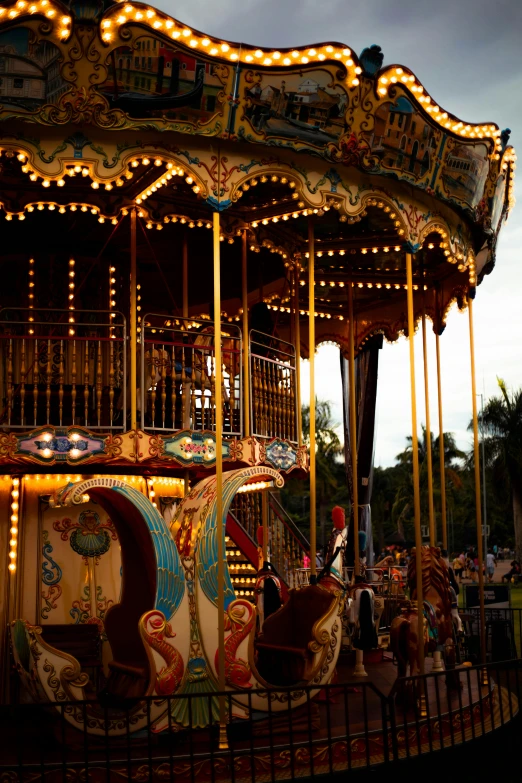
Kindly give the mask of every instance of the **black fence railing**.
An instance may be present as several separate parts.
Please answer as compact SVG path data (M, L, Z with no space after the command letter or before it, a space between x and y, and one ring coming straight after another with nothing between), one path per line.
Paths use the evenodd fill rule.
M486 607L485 606L487 660L493 662L517 658L522 658L522 608ZM478 661L480 650L479 624L480 620L480 608L474 607L461 610L459 613L464 626L464 637L467 641L468 649L466 650L468 660Z
M473 759L479 742L498 729L520 732L519 706L522 676L521 659L479 667L463 667L451 678L444 672L397 680L389 693L382 692L369 680L324 686L319 693L308 686L270 691L249 691L227 692L224 697L227 715L237 714L237 697L247 701L244 717L228 720L226 731L228 748L219 743L219 693L189 694L162 698L166 714L161 734L157 732L157 698L124 701L113 707L97 702L64 702L51 706L24 704L0 707L0 779L15 783L38 780L61 781L119 780L216 781L277 781L304 777L314 779L381 764L389 764L436 751L444 752L474 743ZM258 695L264 698L269 710L262 714L251 709ZM102 726L110 719L118 728L119 736L111 736ZM102 727L98 735L87 733L85 725ZM214 722L209 728L198 728L212 714ZM500 731L496 738L497 758L502 737L506 737ZM300 698L301 706L293 707L293 699ZM133 733L138 714L140 730Z

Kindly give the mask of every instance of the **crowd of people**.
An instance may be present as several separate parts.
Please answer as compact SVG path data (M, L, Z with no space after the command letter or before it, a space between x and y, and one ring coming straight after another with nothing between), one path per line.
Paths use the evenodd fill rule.
M478 582L479 568L478 551L472 547L458 553L454 553L450 559L446 550L442 550L441 553L447 564L450 572L450 580L454 589L465 580L472 582ZM508 548L500 548L496 544L487 550L483 571L485 581L493 584L498 561L508 560L513 554ZM394 546L393 549L381 553L379 560L388 555L392 554L398 567L404 567L408 565L411 555L407 549L399 546ZM514 558L510 563L510 569L502 575L500 581L517 583L522 576L522 568L520 562Z

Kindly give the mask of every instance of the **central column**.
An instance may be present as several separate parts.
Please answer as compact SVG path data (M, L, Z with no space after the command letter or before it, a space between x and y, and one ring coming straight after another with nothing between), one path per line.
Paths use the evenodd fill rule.
M420 509L419 465L415 375L414 336L414 314L412 268L412 253L406 252L408 332L410 359L411 407L412 429L412 450L413 472L415 542L416 554L416 577L417 613L418 625L417 629L418 641L418 666L420 674L424 674L424 632L422 573L422 543Z
M476 396L475 358L474 339L473 308L473 297L468 294L471 377L473 431L474 437L474 467L477 539L478 575L480 618L481 663L486 664L486 642L485 619L484 586L484 578L483 567L484 557L482 533L481 488L479 445L478 420ZM487 669L483 670L482 684L488 684Z
M131 430L136 431L137 427L137 343L137 242L136 235L137 221L136 206L130 210L131 230L130 289L130 391L131 413ZM141 394L144 395L143 384L140 384ZM143 401L140 408L143 410Z
M295 346L295 372L296 394L296 408L297 412L296 421L298 446L302 447L302 422L301 399L301 369L300 365L301 353L300 322L300 312L299 289L300 284L299 273L299 260L295 261L294 279L295 283L294 288L295 328L294 332Z
M424 297L423 295L422 329L423 351L424 381L426 424L426 441L428 484L429 524L429 532L430 546L436 546L436 531L433 494L433 476L432 453L431 428L429 390L428 362L427 349L426 320L424 309Z
M243 355L243 436L248 438L251 434L250 417L250 391L249 354L250 350L248 320L248 279L247 256L247 229L243 229L242 237L242 327L243 337L242 341Z
M353 284L351 280L348 285L348 308L349 330L349 392L350 440L352 471L352 489L353 496L352 500L353 520L354 564L354 575L359 577L360 571L359 531L358 479L357 450L356 386L354 345L355 341L355 328L353 304Z
M310 579L311 583L316 583L316 454L315 450L316 444L316 421L315 398L315 255L314 224L313 217L309 215L308 219L309 285L309 346L310 392L309 420L310 460L310 544L311 574Z

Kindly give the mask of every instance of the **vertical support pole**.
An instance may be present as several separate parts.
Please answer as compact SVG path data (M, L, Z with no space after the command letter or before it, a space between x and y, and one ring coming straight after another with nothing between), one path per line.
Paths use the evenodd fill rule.
M478 567L479 600L480 608L480 627L481 659L482 663L486 664L486 644L485 621L484 586L483 562L484 558L482 535L482 523L479 444L476 392L475 359L473 313L473 299L468 295L469 332L470 340L470 353L473 431L474 439L474 468L476 515L477 539Z
M418 629L418 665L420 674L424 674L424 632L422 573L422 539L421 534L419 468L417 423L415 372L414 341L414 315L412 269L412 253L406 252L407 290L408 333L410 357L411 410L412 424L412 448L413 470L415 545L416 549L416 582Z
M182 312L183 318L188 318L188 304L189 300L188 293L188 239L186 228L183 235L182 254Z
M137 239L136 235L137 223L137 216L136 207L133 207L130 212L131 228L131 253L130 276L130 389L131 411L131 430L137 430L137 390L138 386L137 381ZM144 391L141 387L144 384L139 384L143 395Z
M483 500L483 515L482 522L484 529L484 558L487 559L488 546L487 523L486 487L486 466L485 449L484 426L484 392L481 395L481 429L482 451L482 478Z
M249 357L250 353L249 330L248 305L248 282L247 253L248 249L247 244L247 229L243 229L242 237L242 326L243 338L242 342L243 350L243 431L244 437L248 437L251 435L250 420L250 380Z
M268 497L268 490L264 490L261 494L262 502L262 517L263 535L262 544L263 562L268 562L268 524L269 520L268 518L269 514Z
M348 287L349 351L349 394L350 438L352 473L353 497L353 522L354 544L354 575L359 577L360 571L359 532L358 503L358 479L356 402L355 361L354 351L355 335L355 328L353 302L353 283L349 280Z
M301 389L300 380L301 382L300 363L301 357L300 318L299 285L300 286L298 262L296 260L295 271L295 290L294 295L295 299L294 303L295 313L295 340L296 362L295 378L296 386L296 400L297 422L297 432L298 446L301 447L303 442L302 432Z
M217 565L218 593L218 686L220 693L225 691L224 609L224 535L222 490L223 486L222 443L223 421L222 386L221 314L220 269L220 219L219 212L215 211L213 215L213 250L214 272L214 318L215 404L216 468L217 524L218 561ZM219 749L228 749L226 730L226 712L225 697L220 695L219 700L220 730L219 735Z
M437 374L438 398L439 441L440 486L441 500L441 511L442 541L443 549L448 549L447 532L446 486L445 477L445 462L444 439L443 420L442 397L441 371L440 356L439 335L436 331L436 352Z
M182 404L181 408L182 412L182 429L190 429L191 423L191 377L186 377L184 362L185 362L185 350L182 348L181 359L183 367L181 384ZM189 309L188 280L188 232L186 228L183 235L182 248L182 314L184 319L188 319ZM188 480L189 470L185 470L185 494L187 494ZM173 426L175 426L175 410L173 410ZM174 385L176 382L175 371L172 378ZM185 321L184 325L185 331L187 328L187 324ZM176 350L173 346L173 354Z
M315 245L313 217L308 216L308 246L309 258L308 262L309 280L309 356L310 388L310 405L309 428L310 452L309 456L310 464L310 535L311 583L315 583L316 579L316 450L316 421L315 398Z
M422 326L423 352L424 378L425 405L426 415L426 438L427 460L428 484L429 524L429 532L430 546L436 546L436 529L434 509L433 490L433 476L432 453L431 430L429 388L428 364L427 349L426 322L424 307L424 296L423 299Z

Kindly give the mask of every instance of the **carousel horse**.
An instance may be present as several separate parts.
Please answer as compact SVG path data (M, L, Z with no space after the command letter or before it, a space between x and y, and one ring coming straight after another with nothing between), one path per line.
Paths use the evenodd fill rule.
M343 571L344 565L344 559L347 543L347 530L345 520L345 512L341 507L335 506L332 510L332 515L333 529L325 551L325 564L318 576L318 581L322 586L332 590L345 589L345 583Z
M348 622L352 629L351 639L354 648L364 650L374 649L378 646L376 625L375 618L375 595L371 585L365 582L363 577L355 577L355 583L350 589L351 602L348 613Z
M451 589L447 567L441 556L440 547L423 546L421 550L424 629L422 642L418 638L418 612L416 582L416 561L414 548L409 562L407 580L411 599L406 605L401 615L392 621L390 633L391 647L398 661L398 677L406 677L408 663L411 677L418 674L418 646L422 643L425 652L443 651L447 674L447 683L452 687L459 687L458 675L454 671L456 659L453 630Z
M94 700L84 710L64 710L64 720L90 734L118 736L148 728L154 733L187 728L204 728L219 721L220 648L222 644L218 629L219 598L224 596L224 662L225 688L233 692L228 719L245 718L253 711L274 712L296 708L313 698L333 676L341 645L341 622L345 598L343 590L314 585L289 590L288 602L264 620L262 632L256 638L257 608L235 593L226 558L226 524L218 525L217 479L214 474L196 484L179 505L170 527L148 498L119 478L99 476L61 488L51 499L51 507L72 506L93 500L105 510L114 524L121 545L122 587L120 600L107 611L103 626L113 655L102 707ZM60 711L62 701L89 701L89 676L75 657L45 636L41 627L16 619L11 624L11 640L16 671L35 701L56 705ZM223 521L239 488L262 479L281 487L284 481L276 469L258 466L224 472L221 492ZM299 683L311 689L271 693L268 688ZM122 702L130 696L134 697L127 722L122 716ZM218 553L221 548L224 557L218 569ZM165 696L190 696L171 700Z

